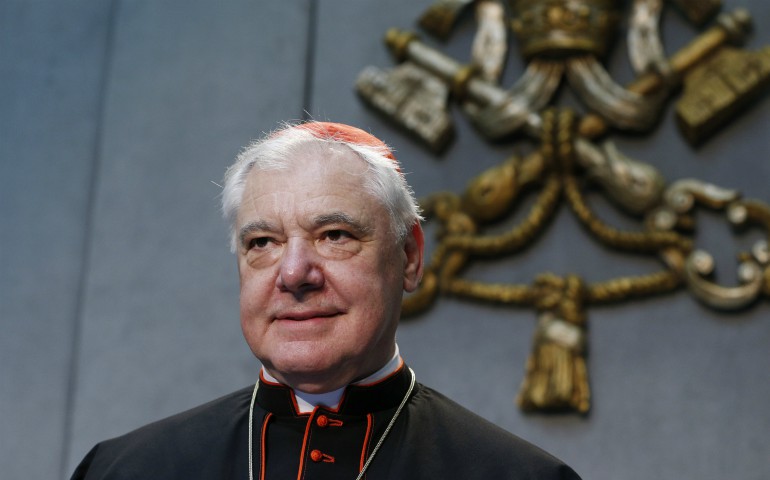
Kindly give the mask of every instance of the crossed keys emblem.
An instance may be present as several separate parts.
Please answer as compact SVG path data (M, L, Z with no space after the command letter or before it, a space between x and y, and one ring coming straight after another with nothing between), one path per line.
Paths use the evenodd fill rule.
M535 140L539 148L524 157L514 156L471 179L464 193L438 192L419 200L426 216L442 225L420 289L403 301L405 315L429 309L440 294L531 308L537 312L538 325L517 402L524 411L590 411L591 401L587 364L587 309L592 306L669 292L685 287L701 302L718 310L735 310L770 296L770 205L743 197L739 192L690 178L668 183L652 165L623 155L606 137L614 131L646 131L655 126L669 99L679 90L683 92L676 105L676 117L683 135L692 145L702 142L759 95L770 82L770 46L751 53L737 47L745 41L752 20L745 9L722 13L719 0L671 0L695 25L711 25L680 50L667 57L658 27L664 7L662 0L634 0L628 15L628 54L637 78L628 85L619 85L601 63L622 17L618 0L510 0L506 6L499 0L436 0L420 19L421 28L439 38L447 38L463 9L475 6L477 26L470 64L464 65L421 41L415 33L391 28L384 39L399 64L391 69L365 67L355 85L364 101L415 136L435 153L447 148L455 133L447 103L456 101L480 133L488 139L502 140L524 136ZM590 283L575 275L540 274L529 284L493 284L463 279L462 270L477 258L514 255L535 242L562 203L566 203L588 233L599 242L615 250L658 256L663 268L657 272ZM734 228L759 227L765 234L749 251L738 253L738 286L716 284L712 256L694 245L695 208L721 210ZM584 189L595 185L623 212L640 221L638 230L620 230L598 218L584 199ZM526 62L526 69L510 89L501 88L499 80L507 54L510 30ZM524 191L536 190L535 202L522 220L504 233L485 233L486 227L511 215ZM550 105L558 88L565 81L587 107L584 114Z

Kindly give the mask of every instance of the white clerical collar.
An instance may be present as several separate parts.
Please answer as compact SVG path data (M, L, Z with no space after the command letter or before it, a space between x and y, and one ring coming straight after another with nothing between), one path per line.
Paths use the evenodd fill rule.
M322 406L334 409L338 408L346 387L343 387L333 391L320 394L311 394L297 390L293 390L296 399L296 403L300 413L309 413L313 411L316 406ZM352 383L354 385L363 385L375 383L387 377L399 369L402 363L399 351L398 345L395 345L395 352L392 358L381 368L372 374L360 380ZM262 377L269 382L276 383L281 383L271 375L262 367Z

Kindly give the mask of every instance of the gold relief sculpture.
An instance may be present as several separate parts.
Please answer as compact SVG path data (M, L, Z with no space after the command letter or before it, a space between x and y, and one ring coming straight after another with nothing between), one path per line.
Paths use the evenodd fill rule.
M685 93L676 106L677 119L684 135L691 144L699 144L738 111L757 98L770 82L770 45L757 52L747 52L725 47L702 65L698 66L685 80Z
M687 178L669 184L652 165L626 156L604 137L613 130L643 131L655 125L666 101L678 85L684 85L684 93L677 106L677 119L688 142L697 143L727 121L770 83L770 46L755 53L734 48L744 40L751 21L745 9L721 14L712 26L668 58L658 30L663 0L635 0L631 6L628 36L629 56L638 78L625 87L616 83L601 63L622 17L616 0L510 0L505 18L502 3L494 0L462 1L438 1L420 18L420 26L441 38L448 36L461 10L475 2L479 26L470 65L464 65L422 42L415 33L390 29L385 42L400 64L391 71L367 66L356 82L361 97L437 151L447 147L454 129L445 102L457 101L481 134L493 140L523 134L537 141L537 149L524 157L514 156L471 179L464 193L438 192L420 200L427 219L440 223L436 243L419 290L404 300L404 315L428 310L440 294L535 309L538 324L517 402L523 411L590 411L591 399L587 366L587 309L596 305L665 293L686 287L703 304L722 311L743 308L770 294L770 206L758 200L743 200L739 192ZM598 242L614 250L658 256L662 269L653 273L588 283L578 275L539 274L530 284L491 284L462 278L463 269L480 257L514 255L537 240L560 205L566 204L588 233ZM695 207L721 211L736 229L751 224L764 230L764 238L738 257L739 286L726 287L713 282L713 260L707 252L694 248ZM586 187L598 187L619 209L640 220L638 230L620 230L600 219L583 199ZM504 21L512 31L528 66L520 79L507 90L497 83L507 41L501 30ZM487 226L510 216L525 191L536 191L536 200L524 218L506 232L486 234ZM718 0L673 0L693 23L702 24L721 8ZM580 117L574 110L550 108L551 99L564 79L590 110Z
M542 55L559 58L568 55L587 54L600 55L604 54L617 27L620 17L617 0L571 1L563 0L514 0L510 2L512 11L511 28L518 40L522 54L527 58Z

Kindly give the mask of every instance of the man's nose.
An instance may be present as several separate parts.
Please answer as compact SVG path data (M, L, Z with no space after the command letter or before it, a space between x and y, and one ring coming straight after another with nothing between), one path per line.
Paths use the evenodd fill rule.
M277 286L280 290L290 292L299 295L323 287L324 278L318 254L315 250L313 242L306 239L290 238L285 244L280 263L280 270L277 279Z

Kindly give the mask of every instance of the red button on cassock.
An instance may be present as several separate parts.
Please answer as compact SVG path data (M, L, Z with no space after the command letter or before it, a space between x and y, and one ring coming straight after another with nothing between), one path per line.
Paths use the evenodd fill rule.
M316 420L316 424L320 427L325 427L329 424L329 420L327 416L323 415L319 415Z
M323 456L322 452L316 449L317 450L312 450L310 453L311 460L315 461L313 462L318 462L322 460Z

